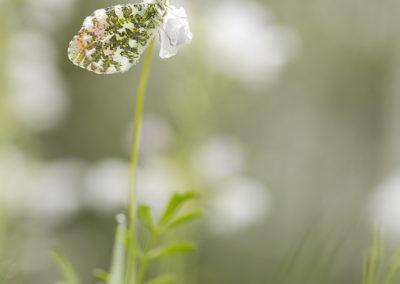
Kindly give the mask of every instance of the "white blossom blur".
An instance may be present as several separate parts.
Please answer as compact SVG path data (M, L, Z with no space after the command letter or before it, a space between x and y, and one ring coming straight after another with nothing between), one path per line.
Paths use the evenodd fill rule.
M137 195L139 204L140 203L148 205L152 208L152 211L156 217L160 216L170 198L174 193L182 191L189 190L185 185L183 176L185 173L181 171L177 165L173 161L166 158L159 157L150 159L141 167L139 169L138 174Z
M118 159L106 159L99 162L88 169L84 178L84 191L83 196L85 205L99 212L109 213L113 213L124 208L128 205L129 185L129 163ZM137 177L137 199L139 204L146 204L151 206L152 210L156 216L160 214L169 199L173 194L181 189L185 189L182 182L181 173L173 163L166 159L160 158L148 159L144 164L139 167Z
M81 174L84 164L80 160L72 159L67 159L50 162L41 162L25 154L16 148L10 147L3 147L0 153L0 199L3 204L2 208L16 216L22 216L37 220L50 225L61 222L70 218L80 209L80 197L78 192L80 187L81 178Z
M157 115L153 114L148 114L143 117L141 136L140 139L141 139L139 151L141 155L145 158L149 157L153 155L159 154L166 150L171 143L173 139L173 133L172 129L165 119ZM133 123L129 125L129 126L126 132L126 138L124 143L124 147L130 154L133 128Z
M9 211L14 215L20 215L27 205L26 201L29 197L28 185L32 182L37 173L36 164L31 158L15 147L11 146L3 146L0 150L0 200L2 203L2 209Z
M266 83L273 82L277 77L282 69L296 54L299 47L299 39L295 32L287 28L282 27L276 24L271 12L262 4L251 1L221 1L212 5L212 8L206 10L206 14L204 15L206 30L205 51L211 67L219 71L244 81L251 83Z
M78 1L74 0L27 0L25 6L25 17L27 21L29 26L37 28L41 30L47 31L51 31L59 27L65 23L70 17L73 12L74 4Z
M119 210L128 204L129 171L129 163L118 159L105 159L91 166L86 172L84 179L84 192L83 196L85 205L100 212L113 213Z
M80 198L78 191L80 187L81 177L81 173L84 166L82 161L71 159L64 160L56 161L44 165L42 170L38 174L30 185L29 188L29 196L28 207L30 214L37 216L38 220L44 221L50 224L55 224L63 221L73 216L80 208Z
M396 237L400 236L400 171L393 174L375 189L371 196L369 206L370 213L371 219L374 225L382 226L386 234L391 235Z
M211 138L202 144L193 154L192 163L195 170L200 174L202 178L214 183L219 182L227 178L240 173L244 167L244 157L243 148L240 143L236 139L226 136L220 135Z
M9 98L13 113L18 120L33 131L41 131L50 130L58 126L62 121L68 108L68 99L66 95L64 82L60 73L56 65L56 49L52 41L45 34L33 31L20 31L13 36L11 43L11 49L8 61L10 76L10 85L11 95Z
M219 188L210 203L210 211L208 215L208 222L211 232L212 232L218 235L225 236L242 231L252 225L256 224L261 221L266 217L270 209L270 199L268 190L260 182L248 178L238 177L229 180Z

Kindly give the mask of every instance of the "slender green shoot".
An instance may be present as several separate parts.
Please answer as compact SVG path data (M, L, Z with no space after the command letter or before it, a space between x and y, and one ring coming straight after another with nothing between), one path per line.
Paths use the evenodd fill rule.
M136 268L134 240L136 226L135 221L136 191L137 170L138 154L142 121L144 100L145 93L151 62L152 53L155 40L153 39L150 44L147 53L145 60L137 95L134 127L131 152L130 169L129 194L129 224L128 247L127 272L126 277L126 284L135 284Z

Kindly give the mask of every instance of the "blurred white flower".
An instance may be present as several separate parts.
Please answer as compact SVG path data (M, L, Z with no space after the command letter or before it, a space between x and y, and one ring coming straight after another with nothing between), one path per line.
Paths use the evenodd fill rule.
M224 1L212 4L212 9L206 10L205 21L207 34L205 42L208 46L204 49L207 53L210 65L219 71L248 82L252 83L256 82L267 83L275 79L284 65L290 61L297 52L299 45L299 40L295 32L289 29L281 27L275 24L273 17L264 5L250 1Z
M239 142L233 138L222 136L216 136L207 141L196 151L194 153L192 160L194 169L198 171L202 177L208 181L215 182L219 182L229 177L237 174L241 172L244 166L244 156L243 149Z
M179 169L172 161L162 158L155 158L147 161L145 165L139 168L138 174L137 195L139 203L148 205L151 207L155 217L158 217L162 212L171 196L176 192L187 190L185 186L181 171Z
M99 162L88 169L85 175L84 182L84 201L88 206L101 212L114 212L119 210L128 204L129 176L129 163L118 159L107 159Z
M128 203L129 187L129 164L124 161L116 159L109 159L100 162L89 169L86 174L84 180L84 199L86 204L92 208L104 213L114 212L126 207ZM146 164L139 167L137 178L137 200L139 204L146 204L151 206L155 215L159 215L172 194L183 187L179 176L179 172L173 164L166 160L159 158L146 161Z
M190 30L189 23L186 12L184 8L176 8L173 6L169 6L167 9L167 13L164 18L163 25L159 33L160 35L161 47L159 55L162 58L169 58L176 55L180 47L185 44L189 44L192 40L192 34Z
M78 1L74 0L27 0L24 6L26 12L25 17L30 27L35 27L41 30L47 30L51 31L60 26L70 17L73 11L73 5Z
M1 206L16 216L20 215L31 218L36 218L48 224L53 224L64 220L72 216L80 207L78 192L83 164L79 160L71 159L61 160L49 163L38 161L28 156L16 148L10 147L3 147L0 152L0 202L5 206Z
M12 146L3 146L0 150L0 200L3 208L9 211L14 215L19 214L27 208L27 200L29 200L29 196L28 186L37 174L38 168L33 160L18 149Z
M68 103L65 91L64 83L55 64L56 51L53 42L47 37L41 33L30 31L15 33L11 43L10 55L8 59L8 63L10 72L10 86L12 94L9 98L11 106L16 117L23 123L35 131L49 130L59 125L63 118L66 112Z
M371 196L370 201L369 207L372 221L373 221L374 225L383 226L385 233L395 235L397 238L400 234L400 171L391 176L375 189Z
M210 207L208 217L208 223L212 232L222 236L238 232L247 228L252 225L256 224L264 219L268 215L270 208L270 197L267 188L262 184L256 180L240 177L227 181L216 194L210 202Z
M143 119L139 152L146 157L159 153L166 149L170 145L172 138L172 131L166 120L159 116L151 114L152 115L144 115ZM126 148L130 151L132 137L133 123L131 124L127 132Z
M70 160L66 159L45 164L33 181L29 186L30 193L28 199L28 209L30 215L36 217L40 220L49 223L58 223L74 215L80 208L80 198L78 194L81 180L81 173L84 166L82 161L72 159Z

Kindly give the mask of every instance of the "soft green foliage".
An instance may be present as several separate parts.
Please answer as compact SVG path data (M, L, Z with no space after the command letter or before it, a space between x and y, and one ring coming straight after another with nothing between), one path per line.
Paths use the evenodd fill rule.
M196 193L187 193L181 195L177 194L172 197L161 219L159 223L160 223L161 226L168 224L171 219L176 215L179 209L185 202L186 201L192 199L196 197Z
M381 235L379 231L376 231L373 236L373 242L366 259L364 267L363 284L394 284L395 279L400 269L400 253L395 254L390 261L386 269L384 269L383 260L384 255Z
M188 193L180 194L175 194L170 200L166 208L159 221L156 223L151 215L151 209L147 206L143 205L139 207L138 214L141 222L148 230L150 234L149 240L140 259L140 268L138 274L138 284L142 284L144 280L149 262L160 258L168 257L175 254L192 251L196 248L196 244L189 242L162 243L158 245L159 239L161 238L171 230L180 225L183 225L186 221L190 221L199 217L202 216L201 210L196 210L186 211L181 208L190 200L195 198L196 194L192 192ZM173 275L166 275L149 282L151 283L170 283Z
M111 284L122 284L127 280L126 274L128 270L126 259L129 250L133 248L135 250L134 254L139 267L135 283L140 284L166 284L174 282L175 276L171 274L162 275L148 282L145 282L148 267L151 261L172 256L178 254L193 251L196 247L196 243L185 241L163 242L162 239L172 230L202 216L202 211L199 209L192 209L184 210L185 204L196 197L196 193L191 193L177 194L173 195L168 204L159 221L157 223L152 216L151 207L144 205L140 205L137 214L139 219L143 225L149 232L149 240L143 245L140 244L136 236L130 236L125 219L123 215L119 215L117 219L119 223L116 233L112 258L109 272L101 270L95 270L95 275L102 283ZM52 254L58 265L67 284L80 284L81 282L78 277L71 264L63 254L58 251L53 250Z

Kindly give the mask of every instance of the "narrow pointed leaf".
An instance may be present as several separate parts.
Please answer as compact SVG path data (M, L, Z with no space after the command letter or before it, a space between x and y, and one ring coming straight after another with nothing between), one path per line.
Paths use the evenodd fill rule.
M183 204L185 202L196 197L196 194L193 192L187 192L189 193L180 194L178 193L173 196L170 200L168 205L165 210L160 221L160 225L164 225L168 223L170 220Z
M169 275L164 275L156 278L146 283L147 284L167 284L175 282L176 278L176 276L171 274L167 274Z
M93 273L96 278L104 282L104 283L108 283L109 281L109 276L107 272L103 270L99 269L96 269Z
M144 225L152 232L154 232L156 231L156 227L153 221L151 214L151 210L149 206L144 205L140 205L138 211L139 218Z
M156 248L151 251L150 251L148 255L149 259L157 259L165 257L176 254L192 251L196 249L196 245L193 243L186 242L188 243L183 243L167 244L160 247Z
M60 251L56 250L52 250L51 253L57 264L67 284L80 284L81 282L75 271L73 267L69 261Z
M170 221L171 222L166 225L167 229L171 229L198 218L202 217L204 214L203 210L198 209L186 213Z

